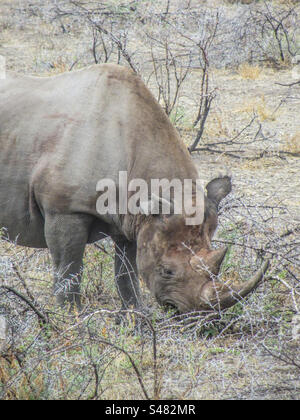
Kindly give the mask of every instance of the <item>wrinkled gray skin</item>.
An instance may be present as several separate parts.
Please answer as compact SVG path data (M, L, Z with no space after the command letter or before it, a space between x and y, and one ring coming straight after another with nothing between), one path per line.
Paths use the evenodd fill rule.
M231 183L228 177L216 179L208 185L205 203L205 220L201 226L185 226L184 215L163 216L99 215L96 210L96 201L99 195L96 191L97 182L103 178L110 178L118 184L119 171L128 171L128 179L141 178L148 182L153 178L182 179L197 179L197 171L185 147L164 112L137 75L124 67L106 64L92 66L83 70L46 78L26 77L11 73L0 84L0 227L6 228L9 238L24 246L49 249L53 260L55 280L54 291L60 304L66 301L80 305L79 288L83 254L86 244L99 240L109 234L116 244L115 270L117 285L124 307L140 306L140 295L137 277L141 275L160 303L170 303L182 312L233 305L242 293L243 297L258 284L266 267L233 295L223 284L212 281L211 274L217 275L226 250L211 250L210 241L217 224L217 211L219 203L230 191Z

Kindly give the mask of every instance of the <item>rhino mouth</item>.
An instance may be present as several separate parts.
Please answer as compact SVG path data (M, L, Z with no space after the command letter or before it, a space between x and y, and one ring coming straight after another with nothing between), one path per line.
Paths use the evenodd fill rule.
M160 301L159 302L163 309L167 311L172 311L174 315L182 314L184 313L188 313L192 311L189 307L188 304L182 301L169 298L164 298L166 299L160 299Z
M179 312L179 310L178 303L174 300L168 296L158 295L156 292L155 295L156 300L161 307L165 310L167 311L170 310L174 311Z

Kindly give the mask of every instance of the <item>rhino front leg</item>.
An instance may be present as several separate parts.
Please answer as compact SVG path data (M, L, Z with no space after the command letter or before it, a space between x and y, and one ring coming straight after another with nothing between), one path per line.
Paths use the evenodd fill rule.
M136 261L136 242L130 242L124 239L115 239L115 278L116 284L122 303L122 309L127 309L131 307L138 308L141 306L140 292Z
M47 244L51 254L54 266L54 293L59 304L63 306L64 304L69 303L72 309L76 305L79 311L81 307L80 296L80 285L82 269L82 262L84 250L88 239L89 229L92 222L91 217L86 215L74 214L70 215L66 214L48 214L45 218L45 236Z

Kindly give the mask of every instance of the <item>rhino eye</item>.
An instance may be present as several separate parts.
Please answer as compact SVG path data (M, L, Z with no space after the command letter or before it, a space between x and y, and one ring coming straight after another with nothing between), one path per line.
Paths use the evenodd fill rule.
M166 278L170 278L174 276L174 271L173 271L169 268L162 268L161 271L161 275Z

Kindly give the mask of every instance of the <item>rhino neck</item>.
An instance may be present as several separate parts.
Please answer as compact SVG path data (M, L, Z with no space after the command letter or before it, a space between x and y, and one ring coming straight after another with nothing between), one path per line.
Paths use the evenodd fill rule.
M138 236L141 229L144 224L149 217L146 216L141 214L135 215L134 215L126 214L128 215L120 216L120 222L122 233L125 235L128 240L133 241L137 241Z
M168 130L162 133L164 141L160 138L158 139L159 134L154 132L153 136L145 141L136 143L134 147L134 154L131 150L128 154L128 168L129 180L134 179L144 179L150 185L152 179L167 179L169 180L178 179L182 181L185 179L192 179L194 180L198 178L198 172L192 160L190 155L175 129L171 126L167 125Z

